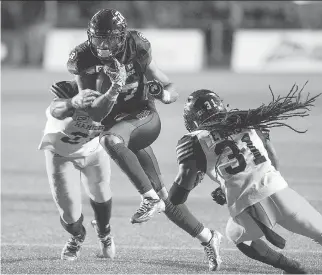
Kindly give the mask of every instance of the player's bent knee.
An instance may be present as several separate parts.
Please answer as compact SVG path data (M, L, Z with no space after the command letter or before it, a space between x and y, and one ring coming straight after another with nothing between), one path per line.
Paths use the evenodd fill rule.
M244 228L233 220L234 219L230 218L229 219L226 226L226 235L228 239L229 240L237 245L237 244L241 243L241 238L244 233Z
M190 192L190 191L182 187L175 183L174 183L170 189L169 194L169 200L170 200L172 204L177 205L185 203Z
M108 134L101 135L100 140L100 144L106 149L110 148L118 144L124 143L123 139L122 138L117 136L113 134L107 133Z
M96 202L101 203L102 203L111 199L112 195L112 192L110 186L108 182L106 182L96 183L97 187L96 189L90 191L88 195L89 195L90 199L91 199Z
M65 223L70 224L75 223L79 218L81 214L81 211L62 211L60 214L61 218Z

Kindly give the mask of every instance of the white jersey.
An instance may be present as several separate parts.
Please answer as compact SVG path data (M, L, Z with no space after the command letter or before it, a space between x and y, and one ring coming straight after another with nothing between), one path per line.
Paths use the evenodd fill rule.
M93 121L85 111L79 110L75 110L74 116L59 120L53 117L50 113L50 107L48 107L46 111L47 121L45 128L43 137L38 148L41 150L47 149L65 157L82 157L87 156L99 148L100 145L97 137L104 128L100 123Z
M216 133L211 133L205 130L192 132L179 141L177 151L179 163L186 159L193 158L197 160L198 165L211 179L216 181L222 186L226 193L227 201L231 216L235 216L240 213L247 207L256 203L264 198L269 196L285 187L286 182L281 183L277 181L269 182L265 181L265 175L270 172L278 173L272 165L267 152L262 141L255 130L245 130L232 135L226 139L222 138Z

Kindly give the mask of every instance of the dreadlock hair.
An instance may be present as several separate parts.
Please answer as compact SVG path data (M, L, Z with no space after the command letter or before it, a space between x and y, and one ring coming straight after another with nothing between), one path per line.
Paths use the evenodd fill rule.
M289 93L285 97L279 96L276 99L270 86L269 87L273 99L268 105L262 104L259 108L246 110L233 109L227 112L223 112L210 116L199 125L198 129L218 132L221 136L228 136L236 131L240 131L243 129L259 129L263 131L268 131L269 128L285 126L298 133L304 133L308 130L302 131L298 130L285 123L280 121L293 117L304 117L309 115L310 107L314 106L315 101L322 93L312 97L311 98L309 92L306 99L302 101L302 92L308 82L308 80L301 89L295 83L292 87Z

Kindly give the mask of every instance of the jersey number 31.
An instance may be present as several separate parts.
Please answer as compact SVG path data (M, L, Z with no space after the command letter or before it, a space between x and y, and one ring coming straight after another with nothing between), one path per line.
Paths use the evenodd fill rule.
M215 152L217 155L221 155L223 153L224 149L228 147L232 152L232 154L229 154L228 157L229 160L236 159L238 162L238 166L236 167L229 166L225 168L225 170L228 174L233 175L234 175L245 170L247 165L244 156L234 141L230 140L224 140L216 145L215 148ZM254 156L253 161L255 165L257 165L262 163L266 161L266 160L265 156L262 156L259 151L253 144L248 133L246 133L242 138L241 140L246 143L247 147L249 148L253 155Z

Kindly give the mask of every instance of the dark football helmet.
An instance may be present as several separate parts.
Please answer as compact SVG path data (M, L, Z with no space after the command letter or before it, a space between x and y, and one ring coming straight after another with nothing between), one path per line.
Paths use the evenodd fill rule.
M88 25L87 35L89 44L94 55L101 59L109 59L113 57L124 49L125 45L127 30L127 25L126 20L122 14L119 11L111 9L102 9L95 14L91 19Z
M213 117L211 118L216 119L216 114L224 112L227 112L227 110L219 96L214 92L210 90L202 89L193 92L189 96L184 106L184 121L186 129L190 132L195 130L205 122L208 118Z

